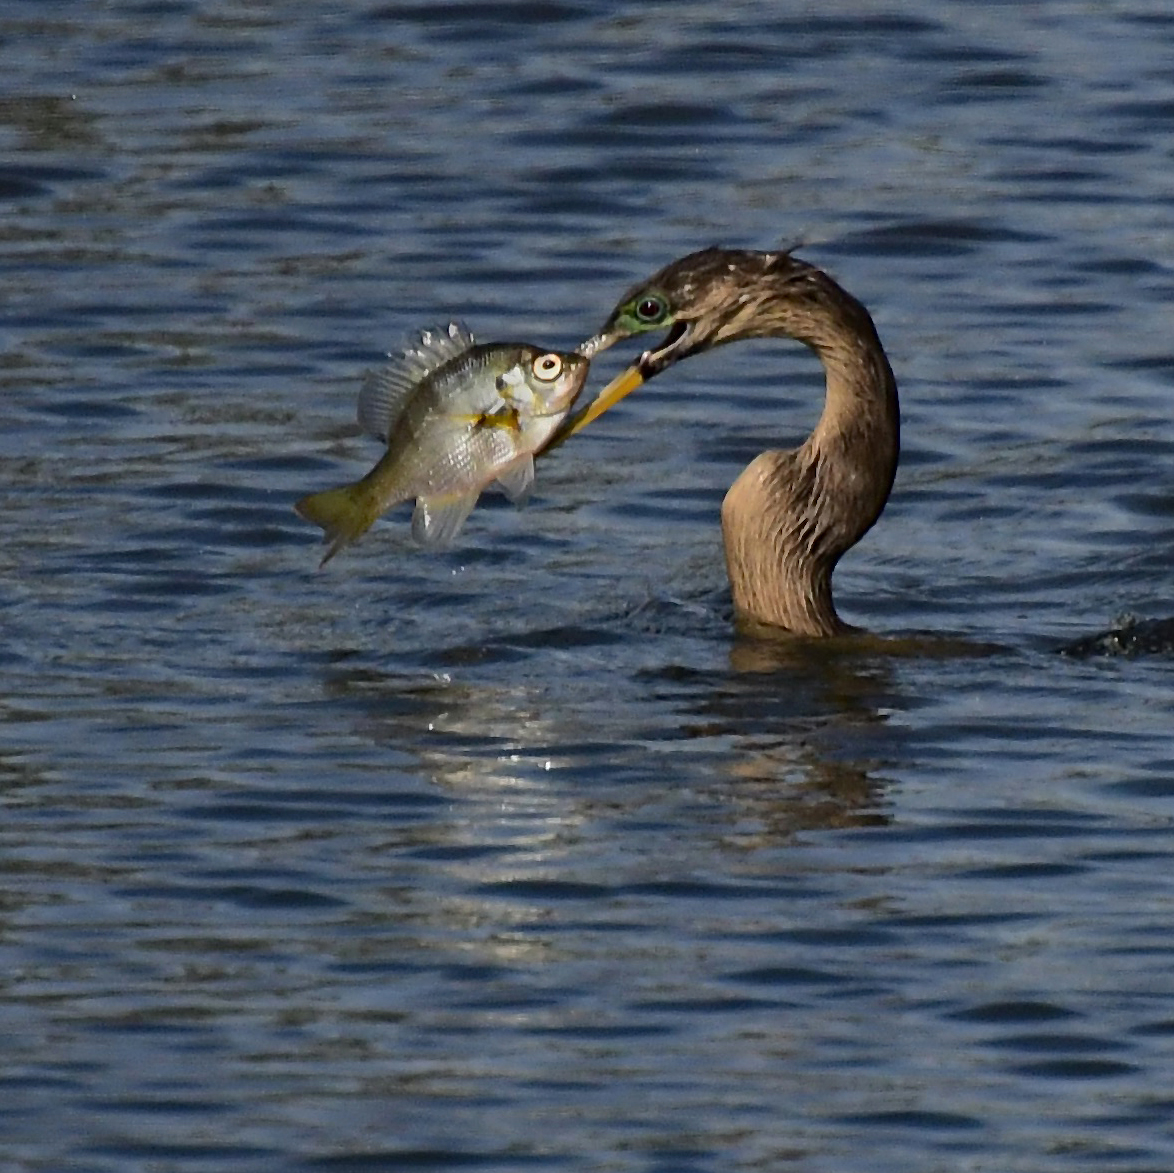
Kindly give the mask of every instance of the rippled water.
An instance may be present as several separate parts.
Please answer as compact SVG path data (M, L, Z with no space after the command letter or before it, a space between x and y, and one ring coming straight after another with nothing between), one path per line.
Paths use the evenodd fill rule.
M1165 3L647 4L531 2L281 6L10 2L1 16L0 593L2 838L0 842L0 1163L13 1170L528 1169L673 1173L750 1169L1167 1171L1174 1166L1174 753L1170 657L1057 656L1126 612L1161 620L1172 606L1174 18ZM810 355L787 344L739 346L682 364L546 460L526 510L487 498L449 554L414 550L402 509L320 573L316 534L291 512L295 496L365 472L377 454L352 423L360 374L413 328L459 315L481 336L572 346L598 327L621 291L671 258L711 242L759 248L796 241L872 308L901 383L904 453L891 506L836 576L843 614L893 641L753 642L730 624L716 524L723 488L762 446L797 442L817 415L822 383Z

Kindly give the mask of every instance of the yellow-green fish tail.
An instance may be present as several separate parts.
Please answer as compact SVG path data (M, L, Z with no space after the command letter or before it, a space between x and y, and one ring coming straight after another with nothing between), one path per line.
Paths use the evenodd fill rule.
M323 566L339 551L359 538L371 526L378 516L363 485L358 483L312 494L297 501L294 508L304 518L322 527L330 545L319 566Z

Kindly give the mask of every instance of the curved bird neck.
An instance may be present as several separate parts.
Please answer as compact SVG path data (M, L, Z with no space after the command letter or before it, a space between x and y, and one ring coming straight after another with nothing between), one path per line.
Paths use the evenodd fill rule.
M858 542L879 517L891 491L899 453L899 413L895 378L871 318L864 306L819 270L787 257L787 270L773 279L768 270L756 295L746 299L746 308L718 335L721 341L750 336L789 336L809 346L821 360L826 376L825 402L820 419L806 441L795 451L768 450L753 460L730 489L721 509L727 565L735 607L745 617L805 635L832 635L852 630L835 613L831 577L840 556Z

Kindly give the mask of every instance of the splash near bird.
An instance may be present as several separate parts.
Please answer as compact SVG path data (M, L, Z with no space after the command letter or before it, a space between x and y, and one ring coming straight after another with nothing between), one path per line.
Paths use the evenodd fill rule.
M548 351L525 343L476 343L471 333L455 322L444 329L422 331L418 341L382 370L368 374L359 397L358 418L362 430L387 444L387 451L373 469L357 483L305 496L294 505L300 515L322 527L329 546L321 565L358 538L390 507L411 497L417 499L410 529L416 542L434 548L452 543L485 487L495 480L511 501L520 502L528 495L534 480L534 454L547 444L582 390L590 362L583 354Z

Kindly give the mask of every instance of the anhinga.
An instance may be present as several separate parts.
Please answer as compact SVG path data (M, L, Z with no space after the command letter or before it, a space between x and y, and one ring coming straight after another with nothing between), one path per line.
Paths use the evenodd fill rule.
M831 578L838 559L868 531L883 510L893 483L899 452L899 411L895 379L871 317L865 307L825 273L786 252L756 252L711 248L683 257L628 291L601 331L578 349L589 358L620 340L664 327L669 334L600 392L593 402L564 423L560 439L580 429L636 388L685 357L740 339L785 336L807 344L821 360L827 380L823 413L808 439L795 450L770 449L758 455L729 488L721 512L726 562L735 610L745 617L807 636L830 636L854 630L839 618L833 603Z

